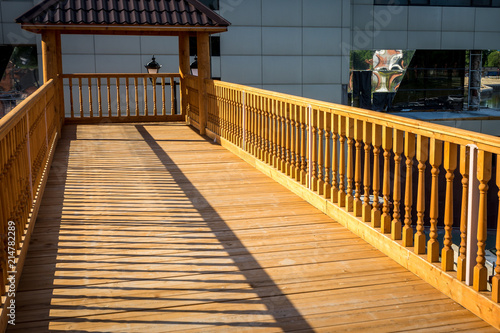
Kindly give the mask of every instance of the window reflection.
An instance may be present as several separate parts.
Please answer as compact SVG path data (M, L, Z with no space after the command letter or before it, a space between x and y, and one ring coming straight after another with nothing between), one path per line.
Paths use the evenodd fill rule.
M2 117L11 110L18 104L36 90L39 86L37 57L36 46L24 46L0 45L0 71L1 75L0 86L0 117Z

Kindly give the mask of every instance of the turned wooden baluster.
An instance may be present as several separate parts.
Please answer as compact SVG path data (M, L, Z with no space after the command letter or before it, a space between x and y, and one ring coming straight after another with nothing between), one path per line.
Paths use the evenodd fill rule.
M98 99L98 117L102 117L102 104L101 87L101 79L99 78L97 79Z
M478 150L477 163L477 178L479 182L479 198L478 215L477 238L477 245L478 247L476 261L476 265L474 268L473 285L473 289L477 291L487 291L487 282L488 272L485 263L485 245L487 234L487 200L488 182L491 177L492 153Z
M279 170L284 173L286 173L286 135L287 129L285 128L286 118L287 103L283 102L280 102L280 111L279 115L280 123L279 121L280 141L280 155Z
M371 177L370 172L372 167L371 164L371 153L372 131L372 124L368 122L364 121L363 124L363 130L364 152L365 152L364 157L363 181L364 185L364 200L362 208L362 214L361 214L363 222L371 222L371 211L372 207L370 204L370 195Z
M83 98L82 83L82 79L80 78L78 78L79 90L79 94L80 112L80 117L82 118L84 117L83 104Z
M391 233L391 220L389 203L390 195L390 162L391 152L393 141L393 129L388 127L384 126L382 132L382 147L384 150L384 161L383 184L383 198L384 200L381 219L381 233Z
M332 115L330 111L324 111L325 137L325 172L323 189L323 193L326 199L329 199L331 196L330 173L331 167L331 139L330 141L331 133L331 117Z
M401 198L401 161L402 159L401 154L403 153L404 145L404 140L403 131L394 129L393 145L394 159L394 175L393 198L393 203L394 207L393 212L393 218L391 226L391 238L394 240L402 240L402 227L400 210Z
M438 186L439 166L441 165L443 153L442 146L443 146L442 141L432 138L430 144L430 149L429 162L432 166L431 173L432 178L431 181L431 188L430 209L429 213L430 221L430 229L429 240L427 243L427 253L429 262L439 262L439 243L437 240L438 206Z
M279 127L278 122L279 118L277 113L279 112L279 105L277 101L272 101L272 114L273 118L272 127L272 140L273 144L272 162L272 166L276 168L278 167L279 157L279 145L278 141L279 135L279 130L278 132Z
M415 135L412 133L406 132L405 136L404 151L406 158L406 169L405 192L405 213L404 226L402 234L402 238L403 246L408 247L413 247L414 241L413 237L412 217L413 193L413 159L415 156Z
M354 198L353 207L354 215L358 217L362 216L362 207L363 203L361 200L361 190L362 180L361 176L362 156L362 150L363 146L362 142L363 136L363 121L359 120L355 120L354 125L355 126L354 133L355 144L356 154L354 178L355 186L355 194Z
M134 84L135 102L135 116L138 116L139 114L139 95L138 90L139 88L138 83L138 79L136 76L134 79Z
M297 146L298 138L297 123L296 118L297 120L297 106L293 104L291 106L291 123L290 121L291 130L290 128L291 134L291 142L290 140L291 148L291 154L290 159L291 157L290 177L296 180L297 180L297 165L296 160L298 155L297 154Z
M117 76L116 81L116 85L117 95L116 99L117 105L117 116L120 117L121 117L121 110L120 101L121 97L120 90L120 80Z
M164 115L166 115L166 102L165 91L166 93L165 84L165 77L161 77L161 88L162 110L161 114ZM128 78L126 78L126 82L127 96L128 98ZM173 102L171 105L171 114L174 114L173 109ZM172 77L170 82L171 86L172 87L173 87L172 83L173 79ZM128 99L127 101L127 108L128 110ZM127 115L129 111L127 110ZM173 97L173 95L170 96Z
M324 116L326 112L323 110L317 110L317 160L318 162L317 167L318 171L317 190L319 195L324 195L324 187L325 183L324 179L324 160L325 156L324 147Z
M443 165L446 171L446 190L445 205L444 220L445 232L442 252L441 253L442 270L447 271L452 271L454 268L454 252L452 248L452 239L453 217L453 186L454 174L457 164L457 145L449 142L445 142L444 147L444 161Z
M338 132L338 119L339 119L336 115L332 113L330 118L331 118L332 145L332 160L331 164L332 168L332 177L331 194L330 196L333 203L338 203L338 182L337 178L338 162L338 148L337 144Z
M144 97L144 116L148 116L148 102L147 85L147 78L144 77L143 79Z
M129 88L129 79L127 76L125 79L125 85L126 103L126 116L129 117L130 117L130 105Z
M339 174L338 203L339 207L346 207L345 178L345 149L346 135L345 137L346 131L346 120L344 116L338 115L339 141L340 145L338 155L339 153L339 165L338 170Z
M90 76L88 79L88 84L89 102L89 116L92 117L93 117L93 103L92 88L92 84Z
M286 148L285 154L286 158L285 163L285 174L289 176L291 176L292 172L291 155L291 151L292 133L293 129L291 119L292 116L293 118L293 106L287 103L286 111L285 116L285 150Z
M153 89L153 115L156 116L157 116L157 104L156 87L156 79L154 79L152 83ZM117 88L118 86L118 78L117 80Z
M353 165L353 152L355 143L354 136L355 136L354 129L354 125L355 121L351 118L346 118L346 125L347 147L347 163L346 176L347 180L346 197L346 210L349 212L353 212L354 206L354 198L353 194L354 188Z
M306 121L308 121L308 112L306 108L302 107L301 108L301 138L302 136L301 143L301 175L300 173L301 184L308 186L307 185L308 178L307 175L307 158L306 160L308 145L307 140Z
M71 118L74 118L74 106L73 99L72 82L72 78L69 78L69 89L70 107L70 114Z
M111 101L111 86L110 88L111 83L109 82L111 82L109 77L107 77L106 80L107 97L108 115L106 116L110 117L112 116Z
M425 245L426 241L426 237L424 231L425 196L425 175L426 163L428 156L429 147L428 145L429 139L418 134L417 139L417 151L416 156L418 163L418 173L417 206L417 219L416 232L414 238L414 250L416 254L425 254L426 250Z
M258 157L261 161L265 159L264 152L265 147L264 146L264 116L265 118L264 112L264 108L263 97L259 95L258 100Z
M492 279L492 298L493 302L500 303L500 191L499 189L498 196L499 202L499 206L497 216L497 220L496 243L496 262L495 273ZM496 186L500 189L500 155L497 155L496 174Z
M264 136L265 142L264 140L265 148L265 157L264 161L269 164L270 164L270 136L271 116L269 111L270 109L270 99L266 97L265 106L264 132Z
M457 259L457 279L460 281L465 281L466 277L466 266L467 232L468 197L469 171L469 157L470 152L468 146L460 146L460 172L462 176L462 198L461 205L460 228L460 235L461 241L459 251L459 255Z
M312 161L311 165L312 169L312 178L311 188L314 192L318 190L318 158L317 160L318 152L318 130L317 126L318 126L317 119L319 111L315 109L311 109L311 118L310 118L312 122L311 127L312 133L311 137L312 143Z
M382 141L382 125L373 124L372 131L373 155L373 195L373 201L372 206L371 219L372 227L377 228L381 226L381 213L379 200L380 188L380 157Z

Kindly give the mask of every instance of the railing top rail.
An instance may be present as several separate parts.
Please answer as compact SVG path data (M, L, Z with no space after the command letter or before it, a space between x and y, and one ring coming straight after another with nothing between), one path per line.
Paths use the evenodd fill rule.
M145 73L75 73L73 74L62 74L61 77L64 78L125 78L123 77L130 78L141 78L145 77L149 78L149 77L153 78L172 77L178 77L182 76L178 73L159 73L155 74Z
M310 106L314 109L330 112L334 112L349 117L354 117L358 120L367 121L377 125L390 127L415 134L433 138L444 141L463 145L474 144L480 149L496 154L500 154L500 137L475 132L432 123L425 121L421 121L391 114L386 114L379 112L322 101L276 92L266 90L222 81L205 80L217 86L221 86L244 91L247 93L255 93L267 98L278 98L302 107Z
M0 140L4 138L7 134L18 122L32 106L40 100L40 98L54 86L54 81L51 79L46 83L39 88L8 113L4 117L0 119Z

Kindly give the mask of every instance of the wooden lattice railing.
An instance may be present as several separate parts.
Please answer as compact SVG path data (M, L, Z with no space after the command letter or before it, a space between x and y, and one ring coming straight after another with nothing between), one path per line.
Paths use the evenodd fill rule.
M153 74L100 74L93 73L89 74L62 74L65 92L66 114L66 119L69 123L74 122L80 123L85 122L125 122L148 121L178 121L186 119L181 114L180 108L177 104L179 100L176 86L180 84L176 78L180 78L180 74L175 73Z
M0 224L2 245L0 249L1 265L0 291L3 305L2 322L6 319L5 312L10 299L14 299L16 286L19 280L25 255L47 177L50 164L61 128L61 118L57 106L59 102L55 82L50 80L0 120Z
M267 173L278 179L327 213L378 244L388 254L475 312L489 312L486 320L500 328L500 289L500 265L488 273L487 254L492 258L493 265L500 262L500 216L498 210L500 179L499 158L500 138L390 115L287 95L219 81L205 80L205 87L208 97L206 133L218 139L255 165L261 161L268 165ZM188 105L188 120L198 126L197 98L193 98L193 105ZM196 78L190 78L188 85L191 96L198 90ZM481 308L474 293L489 301ZM453 230L459 231L454 244ZM472 237L467 246L467 235ZM469 203L469 191L472 199Z

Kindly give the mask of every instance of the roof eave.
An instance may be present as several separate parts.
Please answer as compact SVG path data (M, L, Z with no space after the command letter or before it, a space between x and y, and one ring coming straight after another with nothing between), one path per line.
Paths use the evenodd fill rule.
M33 24L23 23L21 25L22 29L35 33L41 33L45 30L55 31L56 30L64 34L118 34L131 35L135 34L139 35L143 34L158 35L178 35L182 33L197 32L203 32L211 34L224 32L227 31L227 26L215 26L211 27L207 26L169 26L135 25L107 25L67 24Z

